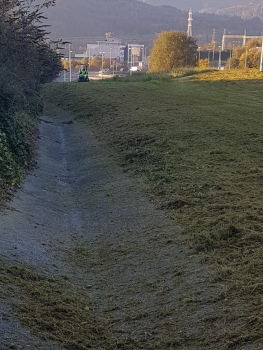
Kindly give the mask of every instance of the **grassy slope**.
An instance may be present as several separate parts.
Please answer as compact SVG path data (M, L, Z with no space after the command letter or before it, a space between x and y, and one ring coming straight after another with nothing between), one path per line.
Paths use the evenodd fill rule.
M188 79L158 80L104 81L88 84L52 84L45 87L43 94L49 101L69 110L79 117L89 119L95 133L104 145L114 150L117 159L127 172L138 177L143 187L161 208L168 210L170 216L183 226L186 234L191 235L197 251L205 251L207 258L218 262L218 279L225 285L224 292L218 297L224 299L226 307L233 311L229 316L229 322L233 322L233 315L236 315L235 325L229 329L229 345L240 347L244 343L256 343L262 336L263 314L260 308L263 292L261 275L263 262L261 242L263 241L262 228L263 221L262 186L263 171L262 164L262 106L261 101L263 84L262 75L255 71L237 72L211 72Z

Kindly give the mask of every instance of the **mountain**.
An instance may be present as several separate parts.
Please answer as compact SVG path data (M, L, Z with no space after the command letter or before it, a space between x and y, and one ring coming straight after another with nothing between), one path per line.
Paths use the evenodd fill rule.
M199 11L204 8L203 4L201 3L204 1L194 0L146 0L147 3L156 6L166 6L166 5L175 7L181 10L187 11L190 7L195 11Z
M219 15L230 16L239 16L244 19L249 19L257 17L263 19L263 0L237 0L233 1L225 0L187 0L147 0L147 3L158 6L169 5L174 6L178 8L184 10L188 10L190 6L195 11L203 13L214 13Z
M259 3L239 4L225 7L223 8L218 9L211 7L213 8L205 8L201 11L203 12L207 12L214 13L220 15L234 16L238 16L244 19L248 20L253 18L258 17L262 20L263 20L263 2Z
M98 40L104 40L106 32L114 32L114 36L121 38L123 43L142 43L150 47L157 34L162 31L175 30L187 31L187 23L188 13L173 6L154 6L144 2L135 0L73 0L56 0L56 6L50 8L45 12L48 18L47 23L51 25L50 30L50 37L54 37L72 41L75 49L79 46L83 46L88 42L95 42ZM246 28L249 35L260 35L262 28L262 22L257 18L247 21L237 17L231 18L214 14L200 13L194 13L193 30L194 37L197 38L199 43L211 42L212 29L215 28L217 33L217 41L220 42L224 28L229 32L236 33L242 33Z

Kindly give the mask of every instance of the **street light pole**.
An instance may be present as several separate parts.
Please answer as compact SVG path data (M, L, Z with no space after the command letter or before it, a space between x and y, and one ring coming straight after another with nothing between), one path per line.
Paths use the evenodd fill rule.
M66 79L66 75L65 62L65 58L62 58L63 64L63 69L64 67L63 72L63 80L65 83Z
M89 44L89 69L90 71L91 59L91 48Z
M87 43L86 54L86 63L88 59L88 53L89 45Z
M102 65L101 76L103 80L103 61L105 52L100 52L102 55Z
M212 62L213 66L214 67L215 53L215 45L213 45L213 64Z
M221 46L219 46L219 58L218 69L222 70L221 69Z
M110 70L112 66L112 48L110 48Z
M260 72L263 72L263 35L262 37L262 41L261 52L260 67Z
M102 54L102 79L103 77L103 61L104 57L103 56L103 51Z
M71 83L72 79L72 75L71 60L71 51L72 53L71 48L71 44L69 44L69 80Z

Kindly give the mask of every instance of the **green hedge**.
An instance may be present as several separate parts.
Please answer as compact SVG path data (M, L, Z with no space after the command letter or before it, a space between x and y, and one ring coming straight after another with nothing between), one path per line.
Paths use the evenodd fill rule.
M36 125L36 116L42 112L42 104L38 90L30 94L29 91L10 81L6 75L2 74L0 85L0 201L4 196L5 190L11 186L19 184L23 178L25 171L29 165L32 155L34 144L34 132ZM1 73L4 73L2 69Z

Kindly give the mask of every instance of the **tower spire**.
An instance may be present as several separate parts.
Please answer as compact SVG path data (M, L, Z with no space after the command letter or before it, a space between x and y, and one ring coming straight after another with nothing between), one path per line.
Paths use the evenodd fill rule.
M188 37L192 37L193 36L192 29L193 13L191 6L188 14L189 15L188 18L188 26L187 35Z

